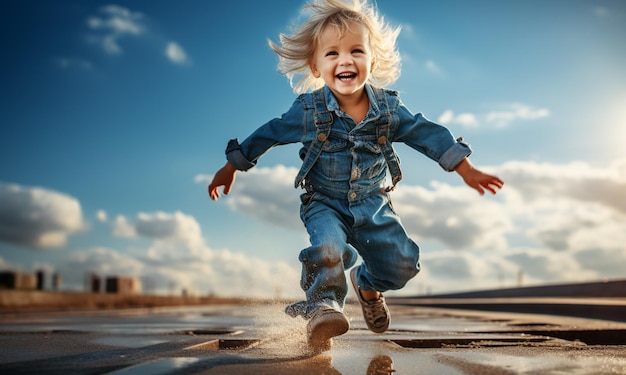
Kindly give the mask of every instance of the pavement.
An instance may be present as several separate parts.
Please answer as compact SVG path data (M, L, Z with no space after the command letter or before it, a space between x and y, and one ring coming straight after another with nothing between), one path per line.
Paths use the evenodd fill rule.
M124 375L147 374L364 374L368 375L401 374L626 374L626 323L618 320L592 319L559 315L478 310L421 306L410 300L392 299L390 306L392 321L389 331L376 335L367 330L358 305L348 304L345 311L352 323L349 333L334 339L332 350L319 354L310 352L305 341L306 322L300 318L292 318L283 313L284 303L267 303L82 311L17 312L0 314L0 374L107 374Z

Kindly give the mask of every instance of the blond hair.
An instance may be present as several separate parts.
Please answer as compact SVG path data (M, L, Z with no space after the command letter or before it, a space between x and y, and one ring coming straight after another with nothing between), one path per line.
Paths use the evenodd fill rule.
M370 47L372 54L372 68L368 83L380 87L396 82L400 74L400 56L396 48L396 40L400 31L400 27L391 27L387 25L377 11L364 0L352 0L348 3L340 0L312 0L302 8L304 14L309 14L309 18L290 35L279 34L280 46L269 40L269 45L279 56L278 70L288 78L292 87L297 94L322 87L324 83L321 78L315 78L310 69L310 64L314 56L320 36L327 26L336 27L341 36L349 29L349 25L354 22L362 24L368 30ZM294 83L294 78L297 76L302 76Z

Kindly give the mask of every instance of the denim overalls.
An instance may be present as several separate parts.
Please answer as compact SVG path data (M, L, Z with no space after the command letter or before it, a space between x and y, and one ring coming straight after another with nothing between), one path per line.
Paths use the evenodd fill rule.
M388 193L401 178L398 160L391 146L392 141L402 141L439 163L445 170L452 170L465 157L471 153L469 146L459 140L455 140L446 128L430 122L419 115L413 115L402 104L395 92L365 86L370 102L370 109L364 120L358 124L342 111L329 88L325 87L312 93L300 95L290 110L281 117L265 124L239 145L237 140L231 140L227 149L227 159L237 169L246 170L254 166L261 155L275 145L299 142L304 146L300 153L303 164L294 184L304 187L300 216L309 234L311 246L301 251L299 258L302 264L301 286L306 294L306 300L287 307L287 314L308 317L320 307L329 307L342 311L348 288L344 271L354 266L359 254L364 261L357 271L358 284L364 290L388 291L401 288L419 272L419 248L408 236L390 202ZM387 169L391 176L391 187L387 183Z

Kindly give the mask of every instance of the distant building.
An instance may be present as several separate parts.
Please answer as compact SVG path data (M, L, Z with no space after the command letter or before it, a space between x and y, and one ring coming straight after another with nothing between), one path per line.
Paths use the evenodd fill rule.
M140 285L137 279L128 277L113 276L115 277L107 277L105 287L106 293L127 294L136 294L140 292Z
M54 273L52 277L53 290L57 291L60 290L61 282L61 277L58 273Z
M21 272L13 271L0 271L0 287L3 288L21 290L35 290L37 287L37 278L34 274L30 274Z
M44 290L45 286L45 272L42 270L40 270L36 272L36 276L37 290Z
M88 283L88 290L93 293L101 293L102 291L102 279L101 277L97 275L92 273L93 274L89 274Z

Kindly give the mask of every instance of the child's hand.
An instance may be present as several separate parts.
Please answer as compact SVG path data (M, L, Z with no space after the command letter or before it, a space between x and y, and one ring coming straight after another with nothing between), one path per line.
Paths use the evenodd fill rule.
M463 179L467 185L476 190L481 195L483 195L486 189L494 195L498 189L501 189L504 183L500 178L482 172L472 166L468 159L464 159L455 169Z
M217 200L220 195L218 189L220 186L224 186L223 192L226 196L230 191L232 186L235 180L236 170L230 163L226 163L226 165L219 170L215 175L212 181L208 187L208 191L209 195L212 200Z

